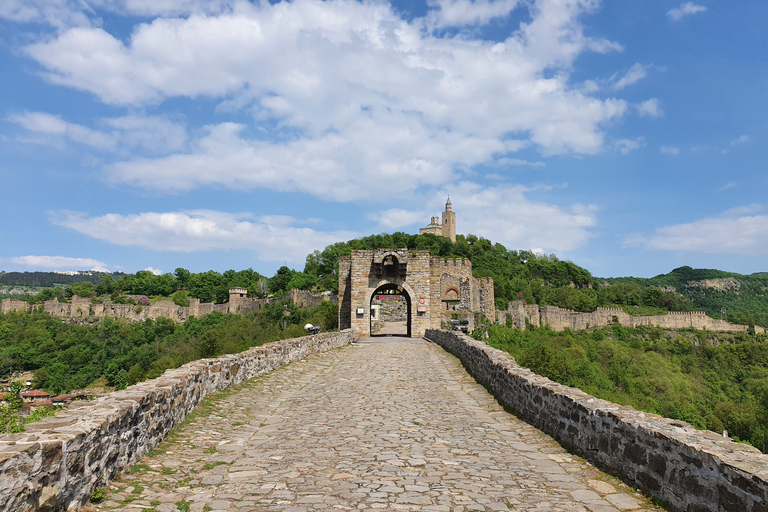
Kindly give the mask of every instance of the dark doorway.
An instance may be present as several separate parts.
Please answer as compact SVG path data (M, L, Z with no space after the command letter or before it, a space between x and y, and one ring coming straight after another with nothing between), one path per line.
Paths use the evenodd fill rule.
M385 284L376 289L371 298L370 307L371 314L370 327L371 336L398 336L411 337L411 299L409 295L403 288L393 284Z

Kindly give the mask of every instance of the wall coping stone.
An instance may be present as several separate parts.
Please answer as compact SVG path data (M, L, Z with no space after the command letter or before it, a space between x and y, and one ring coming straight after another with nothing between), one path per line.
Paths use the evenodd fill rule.
M190 362L179 368L167 370L162 376L98 398L91 402L75 402L67 409L27 426L25 432L9 435L0 435L0 508L3 512L76 510L89 500L91 494L97 487L103 487L118 473L128 468L161 442L172 429L209 394L246 381L309 355L349 344L358 339L352 330L324 333L269 343L235 354Z
M639 488L668 503L674 510L704 512L768 512L768 457L754 447L736 442L710 431L696 430L691 424L643 412L593 397L577 389L559 384L518 365L512 356L460 333L429 329L425 338L438 344L459 358L470 373L493 393L502 404L512 409L517 415L553 437L572 452L582 456L599 467L620 476Z

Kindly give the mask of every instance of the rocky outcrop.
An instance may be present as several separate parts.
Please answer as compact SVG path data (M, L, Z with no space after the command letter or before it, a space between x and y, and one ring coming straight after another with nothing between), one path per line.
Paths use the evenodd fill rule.
M472 375L495 394L502 404L510 408L520 417L552 436L573 452L583 456L598 466L622 477L639 488L670 504L674 510L696 512L755 512L768 510L768 458L756 449L730 440L712 432L695 430L690 424L657 416L595 398L577 389L561 385L519 366L510 355L459 333L428 329L426 337L457 356Z
M91 402L73 403L67 410L28 426L25 433L0 436L0 511L33 511L74 510L87 501L94 490L105 485L116 474L132 465L151 449L161 442L172 429L209 394L240 383L312 354L349 344L357 339L351 330L334 333L326 333L270 343L238 354L191 362L177 369L167 371L160 377L99 398Z

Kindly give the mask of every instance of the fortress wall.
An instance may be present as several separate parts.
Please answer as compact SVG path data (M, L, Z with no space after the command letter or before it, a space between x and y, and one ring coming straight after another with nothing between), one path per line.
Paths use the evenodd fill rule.
M0 312L7 313L13 311L21 311L28 310L29 304L25 301L14 299L2 299L0 302Z
M351 328L351 314L352 308L351 285L351 256L339 257L339 329L347 329Z
M493 279L489 277L479 279L480 285L479 297L480 299L480 306L479 311L483 313L488 319L493 319L495 315L495 296Z
M207 395L266 373L293 361L354 342L356 338L351 330L326 333L270 343L238 354L194 361L176 369L166 371L162 376L98 398L91 402L75 402L66 410L27 426L24 433L3 436L0 441L0 510L5 512L73 510L86 502L97 487L104 487L113 476L134 464L145 454L160 443L174 426L178 424Z
M668 501L674 509L701 512L732 511L748 512L765 511L768 500L768 458L753 447L735 442L709 431L697 431L687 423L637 411L631 407L621 406L595 398L577 389L558 384L517 365L511 356L459 333L434 330L428 330L426 337L457 356L472 375L517 415L552 436L569 449L659 498Z
M707 330L721 332L746 333L750 327L745 325L732 324L722 320L709 317L702 311L686 312L670 312L665 315L655 316L631 316L619 308L599 308L591 313L583 313L561 308L554 306L541 306L524 304L520 301L510 302L508 309L504 312L497 311L494 316L499 323L505 323L507 318L511 318L513 326L520 329L525 329L525 318L534 326L542 326L547 325L555 331L561 331L566 328L578 330L608 325L617 321L621 325L628 327L651 326L669 329L684 329L693 327L700 330ZM765 329L759 326L752 326L757 333L765 333Z
M100 303L92 303L89 298L74 298L69 302L58 302L56 298L44 302L42 307L44 311L55 317L84 320L108 317L123 319L136 322L163 317L168 318L178 323L188 320L190 316L199 317L215 311L220 313L245 314L262 309L266 303L290 300L299 307L314 307L327 300L333 301L334 298L301 290L292 290L282 297L262 299L236 298L231 302L222 304L200 303L199 299L190 298L190 307L180 307L168 299L144 306L130 304ZM24 301L12 299L3 299L0 303L0 314L12 311L28 311L35 307Z

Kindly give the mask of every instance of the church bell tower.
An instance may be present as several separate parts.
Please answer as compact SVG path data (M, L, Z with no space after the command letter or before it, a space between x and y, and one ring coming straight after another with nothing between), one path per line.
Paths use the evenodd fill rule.
M442 214L442 236L449 238L455 243L456 239L456 214L452 210L452 204L449 196L445 205L445 210Z

